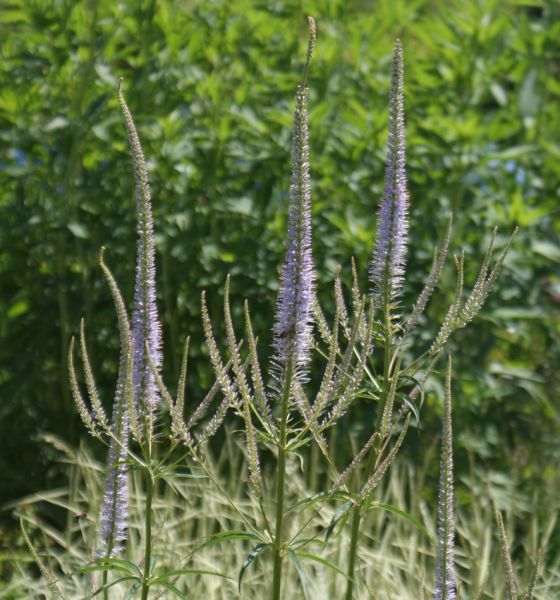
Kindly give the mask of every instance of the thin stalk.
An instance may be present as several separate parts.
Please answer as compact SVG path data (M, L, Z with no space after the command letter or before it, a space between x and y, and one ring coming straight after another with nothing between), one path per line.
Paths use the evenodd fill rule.
M152 465L152 443L150 418L147 414L144 423L144 433L146 442L144 452L146 467L144 471L146 478L146 493L145 516L145 539L144 562L144 568L142 580L141 596L141 600L147 600L149 592L151 571L152 535L152 507L154 488L154 483Z
M353 594L354 576L359 530L361 518L360 510L361 508L360 504L355 504L353 510L351 532L351 539L349 553L349 560L347 572L348 579L347 580L347 586L345 600L352 600Z
M390 303L388 291L384 295L384 304L383 308L385 332L384 367L383 384L376 421L375 431L379 431L381 424L386 402L389 396L392 359L392 335ZM347 584L345 600L352 600L353 596L355 568L357 553L360 523L361 521L361 503L356 502L353 509L352 523L347 572ZM367 463L365 473L365 482L369 479L375 467L383 441L383 432L378 432L381 434L378 440L370 452Z
M146 471L146 491L145 524L145 538L144 571L142 581L141 600L147 600L150 586L149 579L150 581L152 538L152 504L154 487L154 483L151 469Z
M287 430L287 425L290 394L293 369L291 360L289 360L286 366L285 378L282 399L280 429L278 443L277 491L276 510L276 520L275 535L273 547L274 560L273 571L272 600L280 600L281 596L282 565L283 555L283 532L285 485Z

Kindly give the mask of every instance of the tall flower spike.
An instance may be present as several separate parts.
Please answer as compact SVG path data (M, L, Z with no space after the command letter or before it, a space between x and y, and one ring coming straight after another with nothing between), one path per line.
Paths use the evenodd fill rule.
M133 314L132 319L132 336L134 343L133 379L135 402L139 411L147 410L150 423L161 398L146 353L147 345L152 361L160 372L162 361L161 347L162 343L161 328L156 305L155 274L155 250L151 198L148 173L143 152L135 125L125 100L120 81L117 89L118 98L128 133L133 159L136 187L137 233L137 248Z
M454 511L453 466L452 426L451 405L451 380L452 364L451 357L449 357L446 379L446 387L443 416L438 508L437 531L436 578L433 600L456 600L456 583L454 561L454 540L455 534Z
M389 107L389 131L388 135L384 193L379 208L376 242L370 266L370 280L374 287L374 292L378 305L387 305L400 295L405 269L408 228L408 196L405 163L405 135L403 89L403 54L400 42L398 39L394 49Z
M116 557L123 551L127 536L128 500L128 476L126 463L130 433L130 418L127 403L131 382L130 373L131 363L130 359L131 345L130 328L123 299L118 287L103 258L104 249L102 248L99 257L100 265L107 280L117 312L121 346L118 376L114 400L111 428L111 436L107 461L108 465L105 490L100 511L99 544L96 554L98 558Z
M281 373L287 364L291 363L296 370L305 369L309 361L309 354L312 338L312 323L315 279L311 243L311 193L309 163L307 100L308 95L307 78L311 58L316 38L316 29L314 20L309 16L310 36L303 79L297 90L292 132L291 162L292 166L288 228L288 244L282 270L280 291L278 295L276 321L274 325L274 335L275 363L280 367Z

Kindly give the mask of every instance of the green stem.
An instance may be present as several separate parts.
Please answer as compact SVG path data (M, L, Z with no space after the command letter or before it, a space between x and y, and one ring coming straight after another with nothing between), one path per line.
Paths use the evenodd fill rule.
M349 560L347 572L347 586L345 600L352 600L354 583L355 567L357 552L359 529L361 518L360 511L361 505L356 504L353 509L350 546L349 553Z
M106 586L108 582L108 571L104 570L106 571L103 571L102 583L102 587ZM108 589L104 589L103 592L103 600L108 600Z
M383 432L379 431L386 403L389 395L392 358L392 347L391 338L392 334L391 322L390 305L387 297L384 303L385 346L383 384L376 421L376 425L375 430L380 433L378 440L374 445L370 452L366 466L365 473L365 480L366 482L374 471L383 440ZM345 600L352 600L353 596L355 569L358 545L359 530L361 519L361 503L356 503L353 509L352 524L347 573L347 584Z
M146 491L145 522L145 538L144 571L142 581L141 600L147 600L150 586L150 581L152 538L152 504L154 484L151 469L147 470Z
M286 367L283 395L282 397L280 430L278 442L277 490L276 513L276 520L275 535L273 547L274 560L273 571L272 600L280 600L281 596L282 565L283 555L283 529L285 486L286 456L287 425L292 374L293 371L291 361L289 361Z

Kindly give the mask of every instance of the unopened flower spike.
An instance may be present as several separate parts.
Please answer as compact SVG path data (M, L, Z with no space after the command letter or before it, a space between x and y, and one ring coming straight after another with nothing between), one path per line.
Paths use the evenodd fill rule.
M373 285L374 295L379 306L386 306L400 295L405 272L408 229L408 197L406 172L404 108L403 93L403 56L402 47L398 39L394 49L389 106L389 118L384 192L379 208L377 233L375 245L370 267L370 280Z
M133 314L132 315L132 336L134 343L134 358L133 377L135 404L140 411L147 410L151 422L160 400L160 394L146 354L146 345L149 349L151 360L160 372L162 362L161 348L162 344L161 326L156 305L155 270L155 247L153 231L152 204L148 173L143 152L135 125L121 89L121 79L116 90L128 133L133 159L136 187L137 233L137 248Z
M454 505L453 460L451 390L452 361L449 356L447 369L443 416L439 490L437 525L436 581L432 600L456 600L456 584L454 554L455 532Z
M312 254L311 209L311 193L309 163L307 99L308 95L307 80L309 66L316 38L316 29L314 20L309 16L310 36L303 79L296 92L296 103L293 120L291 160L292 166L288 228L288 245L282 269L281 284L277 302L276 321L274 327L274 336L275 362L281 371L289 362L297 370L305 369L309 361L309 352L311 344L315 277Z

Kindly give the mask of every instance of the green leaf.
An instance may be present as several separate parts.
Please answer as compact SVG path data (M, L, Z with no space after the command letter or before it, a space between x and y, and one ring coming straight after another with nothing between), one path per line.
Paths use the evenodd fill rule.
M549 241L541 240L543 241L533 241L531 245L532 249L535 253L539 254L548 259L556 262L560 262L560 247L557 245Z
M227 541L246 540L253 540L264 541L264 538L255 533L241 530L229 530L227 531L221 532L211 535L208 540L202 543L197 549L197 551L207 546Z
M106 584L99 588L90 595L86 597L86 600L93 598L108 589L120 583L127 581L134 580L138 581L138 579L134 577L129 576L125 576L117 579L107 584Z
M534 144L522 144L513 146L502 151L498 152L490 153L487 158L504 160L513 159L519 158L524 156L533 154L539 148Z
M339 574L345 577L345 578L353 581L353 579L351 578L338 567L325 559L316 555L308 553L302 552L296 552L297 556L303 558L309 559L319 563L329 568Z
M89 239L89 233L84 225L76 222L71 222L67 224L68 230L76 237L82 239Z
M193 574L208 575L212 575L220 577L227 579L232 579L229 577L221 573L220 572L202 569L177 569L162 574L157 576L153 581L154 583L158 583L163 581L168 578L180 575L189 575Z
M519 91L519 106L522 113L526 116L531 116L536 115L541 104L541 98L537 90L537 72L535 68L530 68L525 77Z
M299 501L294 504L288 508L287 513L297 508L305 508L309 506L313 505L324 500L328 498L338 500L347 500L351 497L348 493L339 491L334 493L330 491L324 491L314 494L314 495Z
M52 119L45 127L45 130L49 132L59 129L67 127L69 125L69 121L65 117L57 116Z
M134 596L134 595L140 588L142 584L142 580L137 580L136 582L132 584L125 597L124 600L131 600Z
M304 595L306 600L312 600L313 596L310 592L311 592L309 579L303 568L296 552L292 549L288 548L287 552L298 574L302 587Z
M142 572L137 565L127 560L115 558L101 558L94 561L88 565L80 569L78 572L84 573L98 571L110 571L125 572L130 574L135 577L143 577Z
M256 545L246 558L240 570L239 575L238 582L238 586L239 592L241 589L241 585L244 574L247 569L260 553L270 545L269 543L261 543Z
M375 509L380 509L385 510L394 514L401 517L409 522L430 539L432 538L429 532L425 526L417 519L405 511L402 510L393 505L384 503L374 502L369 506L366 512L369 512Z
M160 585L166 589L167 589L175 594L176 596L185 600L188 600L188 596L187 596L180 591L177 587L172 584L168 582L164 582L159 584Z
M333 532L335 526L346 514L355 504L351 501L347 501L338 508L335 512L328 527L327 528L325 534L325 543L327 543Z

